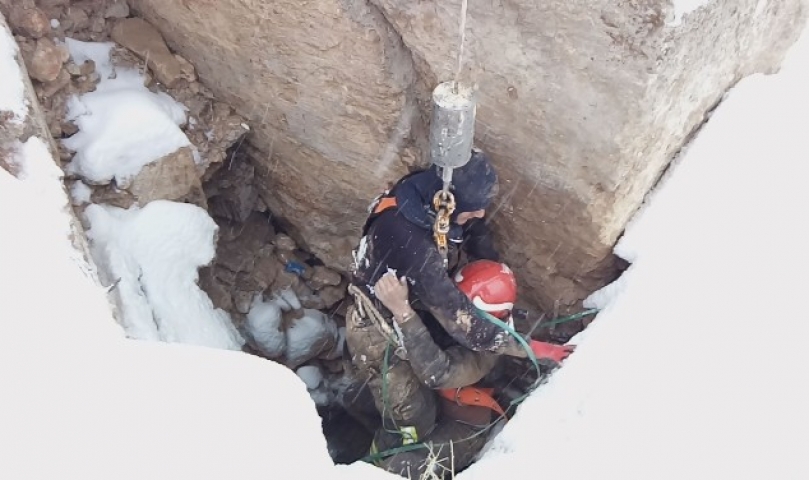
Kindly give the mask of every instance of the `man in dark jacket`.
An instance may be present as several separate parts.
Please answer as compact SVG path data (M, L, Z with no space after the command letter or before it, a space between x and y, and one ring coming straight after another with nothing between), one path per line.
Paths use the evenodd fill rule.
M365 227L364 235L356 252L352 283L373 296L372 286L388 271L395 271L399 277L406 277L410 283L411 302L415 308L429 312L455 341L471 350L525 356L518 344L509 338L506 332L481 317L472 303L456 286L450 276L462 251L472 260L479 259L499 260L483 217L497 191L497 176L488 158L480 150L474 150L468 163L454 171L451 188L456 204L448 237L449 243L448 266L444 263L433 237L433 224L436 216L433 206L433 198L442 187L441 177L436 167L404 177L372 207L372 213Z
M483 218L496 192L497 177L485 154L473 150L469 163L454 172L451 190L457 204L449 233L449 263L445 264L433 238L433 198L443 185L436 167L404 177L373 205L360 245L356 251L351 290L355 298L347 323L347 341L353 362L370 387L384 424L374 439L374 449L381 451L430 439L433 444L465 438L453 448L456 468L469 463L485 439L475 422L437 422L441 403L435 389L460 388L477 382L493 367L499 355L526 356L521 346L502 329L484 318L474 304L456 285L450 277L462 250L470 260L498 258ZM409 298L407 308L390 309L380 302L375 290L383 276L389 272L409 283ZM393 472L408 476L423 470L426 456L422 450L384 459L384 467ZM569 352L561 348L553 353L560 359ZM394 316L403 310L406 314L401 319Z

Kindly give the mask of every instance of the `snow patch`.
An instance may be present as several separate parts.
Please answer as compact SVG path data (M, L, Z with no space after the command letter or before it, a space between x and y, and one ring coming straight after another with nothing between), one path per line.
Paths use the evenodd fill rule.
M22 72L16 60L19 53L18 46L8 30L0 27L0 73L0 112L11 112L13 117L7 120L15 124L21 124L27 115L28 109L25 99L25 90Z
M214 239L217 227L206 211L194 205L160 200L151 202L142 208L134 207L127 210L111 206L91 205L84 212L91 227L87 233L96 262L109 274L109 283L118 282L116 290L122 309L124 326L131 337L139 339L158 340L238 350L245 343L233 326L227 313L214 307L210 299L197 285L199 267L209 264L215 253Z
M363 462L352 466L335 466L329 457L320 418L301 380L285 367L241 352L126 339L114 317L105 292L94 277L93 268L69 240L73 232L68 198L61 181L62 175L43 140L34 137L16 145L14 164L21 170L19 179L0 167L0 374L4 384L0 412L3 477L37 480L64 478L192 478L200 480L231 478L262 478L273 472L295 472L295 476L339 480L399 479ZM152 245L158 258L163 245ZM185 306L183 296L174 299ZM186 249L199 247L190 242Z
M89 59L94 61L101 76L101 81L96 90L70 99L66 119L74 122L80 129L77 133L63 141L64 146L77 153L68 167L68 173L77 174L90 184L107 184L114 179L118 187L125 188L144 166L174 152L180 148L191 145L189 140L179 127L186 121L185 107L163 92L153 93L143 85L143 77L135 69L115 68L110 59L111 43L81 42L67 38L67 42L71 55L77 64Z
M300 367L296 371L296 373L306 385L308 390L313 390L319 387L323 381L323 375L318 367L310 365Z
M298 359L303 357L312 349L316 342L322 339L328 335L336 336L338 334L336 324L322 312L312 309L304 309L302 317L293 321L286 331L287 347L287 358L293 363Z
M300 301L294 291L290 288L286 288L279 293L280 299L286 307L284 309L285 311L294 310L298 310L302 308Z
M279 299L274 299L270 301L262 301L262 294L257 294L254 298L253 302L247 316L247 331L261 348L263 353L271 358L282 356L286 348L286 338L284 332L282 321L282 309L281 305L283 301Z
M109 79L114 77L115 70L112 63L111 56L111 51L115 44L111 42L85 42L66 37L65 42L73 62L77 65L81 65L88 61L93 61L95 65L95 70L99 74L102 81Z
M759 0L756 6L755 13L756 16L760 15L765 9L768 3L768 0Z
M677 26L681 24L684 16L712 2L714 0L673 0L674 16L674 20L668 25L673 26Z
M92 189L87 185L83 182L79 180L73 183L70 192L72 200L73 205L79 206L91 202Z
M112 318L111 307L97 281L93 269L70 241L72 230L67 196L61 182L62 173L53 160L46 143L37 137L32 137L17 146L14 163L21 169L17 178L0 167L0 223L3 232L0 236L0 305L2 309L0 325L0 357L40 346L55 355L65 349L79 349L102 340L123 338L123 333ZM0 362L22 367L18 359L9 358Z

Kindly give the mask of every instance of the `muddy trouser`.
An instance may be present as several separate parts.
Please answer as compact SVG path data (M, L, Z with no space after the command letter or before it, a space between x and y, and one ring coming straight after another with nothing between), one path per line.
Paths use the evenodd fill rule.
M349 311L346 329L346 341L358 374L365 380L374 398L374 402L383 420L382 430L391 434L389 438L380 438L381 443L377 447L385 450L389 445L417 442L432 431L436 423L438 407L438 398L436 393L425 386L414 373L409 363L394 354L394 348L388 346L388 340L373 323L364 323L356 318L352 319L353 305Z
M372 452L384 452L404 445L423 444L427 447L386 457L376 463L387 470L406 477L419 478L419 473L431 465L441 473L441 467L459 469L468 466L486 441L486 432L480 433L481 428L456 421L449 418L438 418L441 401L437 392L426 387L413 372L410 363L394 354L394 348L388 346L388 341L375 325L353 317L350 311L347 322L346 340L358 373L364 376L382 418L383 425L375 434ZM384 359L387 354L387 366Z

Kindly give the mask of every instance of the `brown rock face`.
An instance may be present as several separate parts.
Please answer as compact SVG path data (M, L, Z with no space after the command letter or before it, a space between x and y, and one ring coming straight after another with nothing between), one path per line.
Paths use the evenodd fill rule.
M186 146L168 155L143 167L127 189L137 198L139 204L144 205L154 200L161 199L177 201L186 200L206 208L205 197L193 157L191 149Z
M55 45L53 41L47 38L40 38L37 42L34 52L27 64L29 71L31 77L42 82L52 82L58 78L63 64L70 56L64 47Z
M160 33L148 23L139 18L131 18L123 20L116 24L111 33L113 40L131 51L146 61L148 66L155 74L158 80L169 87L173 87L184 75L180 64L167 47Z
M35 7L31 8L21 5L16 5L11 8L9 16L9 23L15 33L35 38L39 38L51 32L50 20L43 11Z
M587 2L516 0L496 2L470 0L461 80L476 83L480 91L475 142L492 156L502 179L500 196L491 212L504 258L518 273L523 298L547 307L572 305L599 284L611 267L610 250L628 220L671 157L727 89L745 74L773 69L807 17L801 0L708 2L675 26L670 0L595 0ZM196 66L199 79L251 121L250 152L256 162L256 186L265 203L298 230L294 240L335 268L347 268L370 198L414 164L423 164L429 114L429 94L436 83L453 78L457 63L460 1L369 0L365 1L323 0L316 2L239 0L180 2L133 0L130 4L161 30L172 47Z

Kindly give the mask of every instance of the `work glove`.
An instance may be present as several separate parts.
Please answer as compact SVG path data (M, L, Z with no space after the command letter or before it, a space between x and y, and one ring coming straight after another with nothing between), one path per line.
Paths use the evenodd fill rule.
M575 350L575 346L571 345L558 345L535 340L531 340L530 345L531 349L538 360L550 360L557 364L560 363L570 355Z

